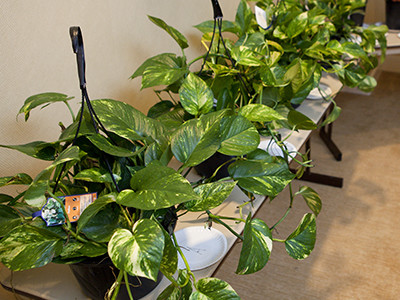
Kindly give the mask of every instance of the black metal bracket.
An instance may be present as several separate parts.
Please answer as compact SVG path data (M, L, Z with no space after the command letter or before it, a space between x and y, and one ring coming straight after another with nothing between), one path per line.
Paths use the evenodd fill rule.
M321 128L320 129L319 134L321 138L332 154L337 161L341 161L342 159L342 154L337 145L333 142L332 137L332 133L333 123L331 123ZM331 102L330 106L327 111L324 115L322 119L322 123L326 118L328 114L329 115L333 108L333 104Z
M301 180L320 184L327 185L340 188L343 187L343 179L344 178L327 175L315 173L311 172L311 170L308 166L305 170L304 175L303 173L302 177L298 179ZM311 158L311 151L310 138L308 138L305 144L306 149L305 149L309 159ZM293 169L292 172L296 172Z

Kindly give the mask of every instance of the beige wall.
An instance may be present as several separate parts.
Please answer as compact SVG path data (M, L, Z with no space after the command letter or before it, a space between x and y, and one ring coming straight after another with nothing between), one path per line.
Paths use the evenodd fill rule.
M69 26L80 26L83 32L86 58L88 92L91 99L102 98L111 98L128 102L144 112L157 100L151 90L140 92L140 79L130 80L130 75L145 59L163 52L171 52L180 53L180 49L169 36L147 19L147 15L159 17L182 32L189 40L191 51L186 53L189 58L197 57L203 53L199 40L201 34L192 26L213 17L210 0L67 0L38 0L34 1L12 0L1 0L0 8L0 144L20 144L38 140L51 141L59 135L57 125L59 121L70 123L70 116L62 103L31 113L31 119L25 124L22 114L16 122L16 115L26 98L34 94L48 91L61 92L77 98L72 107L77 111L80 93L76 69L76 59L73 53L69 33ZM36 174L39 168L47 165L11 150L0 148L0 176L6 176L21 172ZM219 0L226 19L232 20L239 0ZM8 190L15 191L15 186Z

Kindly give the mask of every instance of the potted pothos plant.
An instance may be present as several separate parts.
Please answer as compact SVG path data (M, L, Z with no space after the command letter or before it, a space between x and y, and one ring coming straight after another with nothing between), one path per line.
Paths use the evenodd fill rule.
M175 39L181 50L181 54L163 53L147 59L133 74L131 78L142 77L142 88L165 86L155 91L161 100L149 112L149 116L170 120L184 120L209 110L214 105L213 110L240 107L250 104L264 104L286 116L290 113L297 116L297 112L293 112L293 106L299 106L312 90L318 87L323 73L335 74L344 86L356 87L363 91L370 92L376 85L376 80L367 74L378 65L378 59L374 49L378 43L382 51L381 61L385 56L387 27L371 25L366 28L356 25L350 17L366 4L363 0L349 0L338 3L330 0L301 2L293 0L272 1L268 0L258 1L240 0L234 21L222 20L222 13L212 20L194 26L203 33L202 41L207 50L205 54L188 63L184 51L188 46L187 39L177 30L158 18L149 17L151 21L166 31ZM214 103L203 101L201 109L195 113L187 102L184 93L180 90L187 80L196 80L210 89L214 98ZM335 106L331 121L338 116L340 109ZM193 70L198 60L202 61L202 68ZM321 94L325 98L333 102L332 96ZM223 34L229 34L229 39L223 38ZM281 121L279 126L289 127ZM257 125L260 130L264 126Z
M265 151L257 148L259 141L257 130L244 114L235 114L229 110L214 112L186 122L174 131L169 139L168 129L160 122L146 116L127 104L114 100L104 99L91 101L91 106L102 125L100 132L96 130L88 108L72 118L71 126L61 126L62 132L58 140L51 142L33 142L23 145L1 145L22 152L36 158L49 161L49 166L32 179L28 174L21 173L0 179L1 186L15 185L26 185L26 190L16 196L1 194L0 260L5 266L16 271L39 267L51 262L73 264L98 257L108 256L119 273L113 286L109 288L109 297L117 293L128 274L156 280L159 270L173 283L161 294L160 299L166 299L180 293L182 299L196 299L204 295L211 297L223 293L230 299L240 298L227 283L215 278L195 279L188 265L186 270L179 270L179 277L175 280L174 275L177 271L177 256L181 251L174 241L173 225L178 211L206 211L214 222L220 222L225 217L214 215L211 211L225 200L236 185L248 194L259 194L274 197L294 179L284 158L271 156ZM238 273L248 274L257 271L267 263L271 249L268 241L273 241L272 232L265 222L248 216L241 216L246 228L243 235L237 234L243 241L243 248L238 267ZM309 255L315 243L315 218L320 208L316 195L311 189L303 187L299 192L308 202L314 213L307 213L296 230L284 242L289 254L296 259L302 259ZM203 180L190 183L181 173L209 157L218 150L238 156L230 168L231 177L214 182ZM33 108L61 101L67 103L71 99L65 95L56 93L46 93L29 97L20 111L28 119ZM76 223L70 217L64 197L71 195L84 195L97 192L97 199L83 210ZM61 208L60 217L49 219L43 215L43 208L54 209L53 214ZM167 166L173 156L180 164L176 170ZM57 204L57 208L47 206L50 199ZM237 141L236 137L247 137L247 142ZM43 218L37 216L40 210ZM81 128L77 136L75 130ZM231 137L232 130L237 132ZM246 203L251 204L251 197Z
M49 166L33 178L24 172L0 178L0 186L24 185L27 189L16 196L1 194L0 213L0 261L8 268L17 271L40 267L52 262L74 265L91 261L109 260L116 271L115 282L107 288L107 297L115 300L124 284L128 299L135 298L135 290L130 289L129 276L139 276L156 281L160 272L172 282L160 295L158 299L240 299L239 295L225 282L216 278L196 278L185 258L185 269L178 271L178 255L184 256L175 239L174 224L181 213L205 211L211 221L227 227L242 241L242 249L236 273L251 274L263 268L269 260L273 242L283 243L289 255L296 259L305 259L314 248L316 236L316 218L322 206L318 194L310 188L302 187L295 193L291 192L287 212L275 224L243 214L242 208L239 216L219 216L212 211L224 202L235 187L243 191L243 206L252 205L255 195L263 195L273 199L297 177L289 169L288 151L274 133L273 123L290 124L290 127L301 128L306 123L303 118L289 117L260 102L254 102L257 98L241 92L244 105L234 103L239 94L229 96L229 88L222 89L222 99L227 99L234 104L214 104L215 92L207 85L214 80L208 71L201 75L188 72L185 59L172 54L164 54L144 63L138 72L147 82L163 80L169 92L178 87L181 105L168 110L167 118L164 112L165 102L150 111L150 118L126 103L110 99L90 100L84 95L80 111L76 115L71 112L72 122L68 126L61 124L61 136L53 142L37 141L22 145L0 145L49 162ZM191 169L218 152L231 156L227 177L215 180L214 175L191 182L185 178ZM293 232L284 240L273 238L273 231L288 215L296 196L302 196L310 208ZM72 97L57 93L45 93L28 97L20 111L28 121L32 109L57 102L64 102L68 107ZM260 128L265 128L283 149L284 157L271 156L265 149L259 149ZM182 35L159 19L151 19L168 31L184 49L186 45ZM245 224L243 233L234 231L224 220L232 218ZM80 214L74 214L75 201L80 201ZM163 70L174 80L168 81L159 70ZM309 162L305 159L301 164L304 168ZM232 70L230 65L220 69ZM218 83L223 85L223 77ZM158 114L160 106L163 113Z

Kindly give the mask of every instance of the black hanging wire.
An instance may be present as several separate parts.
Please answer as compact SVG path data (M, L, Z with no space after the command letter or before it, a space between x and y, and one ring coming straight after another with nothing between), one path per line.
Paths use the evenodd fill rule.
M72 144L73 145L75 144L78 138L83 118L85 106L87 107L96 133L99 133L99 126L110 140L115 144L113 140L95 112L93 107L90 101L86 87L85 68L85 60L83 40L82 33L80 27L74 26L69 29L72 44L73 52L76 54L78 74L82 98L80 111L80 115L75 135ZM105 162L109 173L110 173L112 180L118 193L120 189L113 175L112 169L108 159L104 157ZM64 163L60 172L56 180L55 185L53 189L53 193L55 192L61 179L64 172L67 164Z
M219 34L218 38L217 53L219 53L219 47L222 42L226 54L234 69L236 69L236 63L232 58L226 45L222 35L223 14L220 6L218 0L211 0L212 5L214 14L214 24L212 36L209 47L199 73L199 75L201 74L205 65L209 55L212 49L213 44L217 28L218 28L218 34ZM240 82L241 82L248 97L251 98L251 93L248 87L248 80L245 81L242 74L239 71L238 76Z

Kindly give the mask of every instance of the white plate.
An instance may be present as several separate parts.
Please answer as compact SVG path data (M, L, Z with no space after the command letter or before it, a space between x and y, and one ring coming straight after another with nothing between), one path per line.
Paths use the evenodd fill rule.
M284 157L282 149L278 146L274 140L270 139L271 140L265 140L261 141L258 148L265 150L272 156L279 156ZM287 149L291 158L295 157L297 151L294 145L286 141L283 142Z
M316 100L323 99L323 97L322 96L323 94L325 97L332 94L332 90L328 86L324 84L320 84L319 87L319 89L317 88L314 88L307 97L307 99L312 100ZM321 90L321 92L319 91L320 88ZM321 93L322 91L322 94L321 96Z
M192 271L202 269L212 265L221 259L225 254L227 250L227 241L225 236L219 231L213 228L208 229L203 226L190 226L175 232L178 245L179 245ZM186 268L182 258L178 254L178 266L181 270Z

